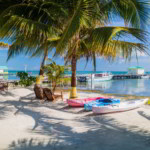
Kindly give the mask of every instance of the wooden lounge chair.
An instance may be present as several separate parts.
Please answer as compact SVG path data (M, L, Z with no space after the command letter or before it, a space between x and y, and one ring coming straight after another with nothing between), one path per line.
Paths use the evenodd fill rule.
M37 98L41 100L45 99L46 97L44 93L44 92L43 88L39 85L35 85L34 90L36 97Z
M45 95L47 99L47 100L52 101L54 101L61 98L63 101L63 94L61 90L61 94L53 94L51 90L52 89L46 88L43 89Z
M0 91L8 90L8 82L0 82Z

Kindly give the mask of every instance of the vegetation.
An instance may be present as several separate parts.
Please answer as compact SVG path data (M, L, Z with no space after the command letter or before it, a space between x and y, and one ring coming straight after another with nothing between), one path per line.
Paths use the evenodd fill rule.
M12 45L9 47L8 58L9 59L21 53L29 54L32 56L43 56L43 60L41 64L41 71L49 52L55 51L54 57L60 55L64 57L66 62L71 63L72 71L72 77L71 84L73 91L71 96L76 98L76 69L77 61L84 56L88 62L91 58L96 69L96 56L102 56L109 60L113 60L117 57L121 55L126 59L130 59L133 53L142 52L146 52L147 37L147 33L143 30L146 26L149 19L149 2L142 0L54 0L5 0L7 1L0 0L0 5L2 8L0 11L0 38L8 38L12 40ZM119 20L123 20L125 23L125 27L110 26L110 23L114 22L115 18L119 18ZM138 42L132 42L130 39L132 37ZM39 74L43 74L42 70Z
M6 43L2 42L0 42L0 47L4 48L8 48L10 46Z
M57 85L61 84L65 84L70 81L70 78L65 78L64 75L65 71L69 69L68 68L71 66L64 66L58 65L54 62L53 62L49 64L44 66L44 71L48 77L48 80L52 82L53 92L54 93L56 89Z
M35 84L36 78L35 77L27 75L29 74L25 72L17 72L17 77L21 78L20 79L19 84L22 86L26 86L24 87L31 86L34 82Z

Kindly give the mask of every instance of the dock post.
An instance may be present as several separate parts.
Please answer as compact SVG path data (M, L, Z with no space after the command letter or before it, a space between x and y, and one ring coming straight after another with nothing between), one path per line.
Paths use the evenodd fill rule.
M94 82L93 84L94 80L94 76L96 75L92 74L91 75L91 91L93 89L94 85L93 86Z

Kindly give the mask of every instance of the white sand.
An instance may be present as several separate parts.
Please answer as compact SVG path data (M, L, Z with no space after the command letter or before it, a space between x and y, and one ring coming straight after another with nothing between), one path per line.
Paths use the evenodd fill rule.
M10 90L7 92L1 92L0 97L0 150L150 150L150 106L144 106L138 109L126 112L104 115L95 116L90 112L86 112L81 108L69 108L65 102L59 101L55 103L46 102L42 103L34 98L35 97L32 89L18 89ZM93 97L100 96L99 94L91 93L80 93L80 97ZM65 98L68 98L68 94L65 94Z

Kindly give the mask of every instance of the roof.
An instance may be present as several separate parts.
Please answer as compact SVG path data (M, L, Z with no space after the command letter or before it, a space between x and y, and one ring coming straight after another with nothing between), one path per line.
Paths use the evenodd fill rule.
M7 70L8 70L8 67L6 66L0 66L0 69Z
M132 67L128 68L129 70L132 69L145 69L143 67L135 66L136 67Z

